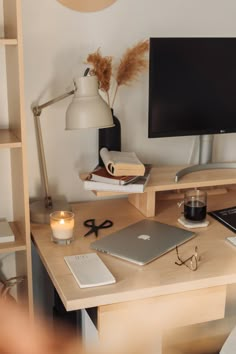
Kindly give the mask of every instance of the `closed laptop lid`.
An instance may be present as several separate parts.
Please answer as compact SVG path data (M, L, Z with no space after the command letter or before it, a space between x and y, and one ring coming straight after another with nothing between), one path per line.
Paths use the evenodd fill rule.
M138 222L120 230L90 244L90 247L95 250L109 254L140 265L144 265L157 258L181 244L189 240L195 236L195 233L190 231L151 220L143 220Z

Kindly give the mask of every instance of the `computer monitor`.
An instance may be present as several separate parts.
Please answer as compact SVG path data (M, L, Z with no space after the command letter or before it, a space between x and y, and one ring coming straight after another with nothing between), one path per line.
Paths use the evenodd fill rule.
M152 138L197 135L201 136L236 132L236 38L232 37L211 38L207 37L177 38L150 38L149 73L149 102L148 125L148 137ZM213 147L209 146L210 152Z

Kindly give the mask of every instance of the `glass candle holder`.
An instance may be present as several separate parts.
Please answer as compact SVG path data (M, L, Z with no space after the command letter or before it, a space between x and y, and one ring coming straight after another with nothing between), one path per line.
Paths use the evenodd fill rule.
M70 244L73 239L74 223L74 213L69 211L56 211L50 214L50 224L52 232L52 239L55 243L62 244Z

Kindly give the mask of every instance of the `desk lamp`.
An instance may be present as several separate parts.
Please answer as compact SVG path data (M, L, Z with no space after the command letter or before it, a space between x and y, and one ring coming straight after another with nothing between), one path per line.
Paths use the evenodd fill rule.
M44 200L34 201L30 206L30 216L31 222L38 223L50 223L49 216L53 211L62 210L70 210L70 207L66 200L53 200L49 192L48 176L47 174L46 161L44 152L42 134L40 122L40 116L43 109L74 94L72 101L68 107L66 113L66 130L72 130L86 128L106 128L114 126L111 110L107 104L100 95L98 91L98 80L96 76L84 76L74 81L75 88L68 92L41 105L37 105L32 108L35 120L36 132L37 137L39 158L43 185L45 194Z

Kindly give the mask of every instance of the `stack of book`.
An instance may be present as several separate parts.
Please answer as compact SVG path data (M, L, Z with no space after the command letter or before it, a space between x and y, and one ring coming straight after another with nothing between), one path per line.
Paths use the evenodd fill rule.
M101 148L100 154L104 163L104 167L99 166L92 171L83 182L85 190L106 191L120 192L129 193L143 193L146 186L150 177L151 169L151 165L145 165L140 162L135 153L111 151L109 151L105 148Z

